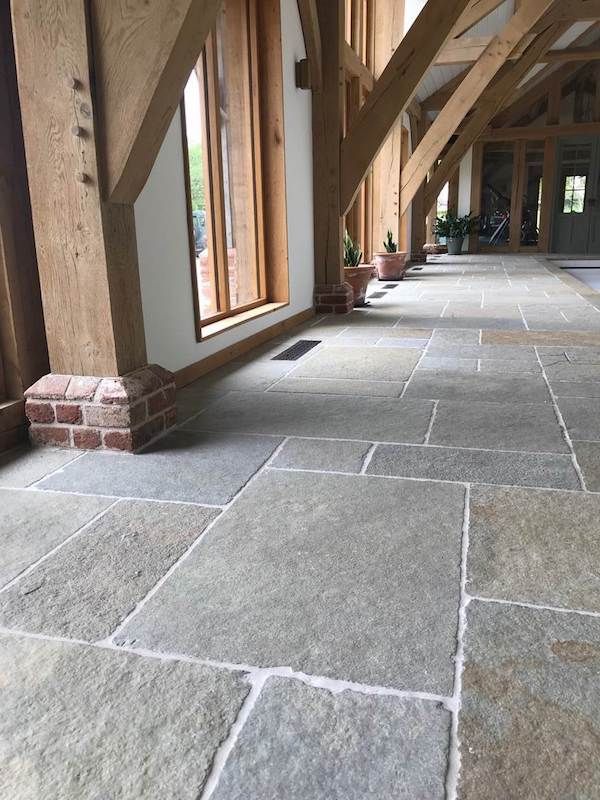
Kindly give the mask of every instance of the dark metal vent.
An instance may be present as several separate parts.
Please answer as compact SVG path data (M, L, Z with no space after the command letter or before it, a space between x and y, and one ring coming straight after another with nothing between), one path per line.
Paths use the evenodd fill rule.
M412 267L411 270L414 271L420 271L424 268L422 267Z
M385 284L383 288L386 289L390 289L394 288L399 284L395 283L387 283L389 284Z
M272 358L271 360L279 360L292 361L297 360L319 344L321 343L321 340L299 340L299 341Z
M384 297L387 293L388 292L382 291L377 291L368 295L369 299L378 299Z

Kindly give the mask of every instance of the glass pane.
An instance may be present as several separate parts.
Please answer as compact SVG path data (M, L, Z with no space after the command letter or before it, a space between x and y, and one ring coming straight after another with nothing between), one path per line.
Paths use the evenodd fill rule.
M195 256L195 265L201 318L206 319L218 312L215 254L211 222L209 169L208 154L206 146L206 113L201 60L197 69L192 72L185 88L184 100L188 154L190 189Z
M510 214L513 177L513 160L514 146L494 145L486 145L484 151L481 208L481 220L479 238L481 243L490 246L506 245L509 241L510 229Z
M580 190L576 190L573 194L572 203L572 213L583 213L584 209L585 195L585 191Z
M581 190L585 191L586 181L586 176L573 176L573 188L576 190Z
M572 198L570 194L569 195L565 194L563 205L563 213L571 213L572 211Z
M252 303L260 298L257 238L257 220L254 171L253 118L250 57L248 35L248 23L245 0L227 0L219 17L217 31L217 50L224 213L225 220L230 306L234 308Z

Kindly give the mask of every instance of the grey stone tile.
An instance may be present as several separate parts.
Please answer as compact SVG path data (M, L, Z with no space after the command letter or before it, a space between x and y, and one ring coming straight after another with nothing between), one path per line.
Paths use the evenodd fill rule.
M0 623L3 627L91 641L102 639L110 635L122 621L218 514L216 510L193 506L137 501L121 501L11 587L0 594Z
M377 347L393 347L414 348L422 350L426 347L429 341L428 339L412 339L408 338L406 339L402 338L382 337L377 342Z
M313 470L336 471L355 473L360 473L363 461L371 446L370 442L315 439L298 439L292 438L287 441L272 462L273 467L280 468Z
M477 359L460 358L431 355L426 355L420 362L418 366L418 370L435 370L451 372L473 373L478 371L478 363Z
M239 676L188 663L168 662L96 648L0 635L0 682L2 761L0 780L3 797L12 800L31 800L38 798L69 800L99 800L103 798L177 798L181 800L196 800L208 776L215 752L229 730L250 687Z
M600 442L575 442L574 447L577 461L582 471L587 489L593 492L600 492Z
M470 591L477 595L566 608L600 612L600 553L597 546L600 498L595 495L521 489L504 489L488 487L474 487L471 496L469 564Z
M246 363L231 363L204 376L192 385L198 391L223 393L229 391L263 391L296 366L297 362L285 361L258 360ZM276 352L281 352L290 345L286 342Z
M390 480L383 478L270 470L258 477L215 524L208 535L126 626L119 640L156 650L184 653L228 662L267 666L284 665L303 672L370 684L441 693L452 692L464 488L447 484Z
M47 447L33 448L24 446L0 454L0 486L9 487L27 487L39 480L49 473L58 469L78 457L79 452Z
M583 398L590 397L600 398L600 381L580 382L575 382L555 380L550 379L550 384L554 393L558 397L579 397Z
M479 364L479 372L487 374L508 374L512 373L533 374L538 374L542 372L540 365L534 361L520 360L504 360L495 358L493 359L480 359Z
M366 471L371 474L455 481L571 489L580 489L580 484L570 456L566 455L521 453L424 446L378 445Z
M229 502L254 473L261 467L280 443L280 438L268 436L263 437L216 433L193 434L189 432L177 431L160 440L149 449L138 455L107 453L89 453L63 470L40 483L40 488L103 494L113 496L191 502L220 505ZM217 401L220 407L224 407L229 398ZM251 396L263 397L257 393Z
M336 694L307 686L298 681L271 678L264 688L230 755L214 795L214 800L280 800L285 797L306 800L412 800L416 798L444 798L444 784L449 736L449 713L435 704L422 701L347 692Z
M443 344L450 344L479 345L479 331L470 329L435 329L431 338L431 345Z
M284 378L275 384L268 390L269 392L302 393L333 395L367 396L378 397L399 397L405 386L404 382L376 380L378 381L345 379L296 377L295 374Z
M239 393L232 394L212 406L189 423L190 429L211 431L232 430L249 433L265 433L314 437L347 438L350 433L355 433L356 437L370 441L407 442L423 442L434 404L418 400L405 401L396 399L333 396L268 392L260 395Z
M497 359L502 361L523 362L538 364L534 347L520 346L506 346L490 344L477 345L455 344L437 341L433 339L428 350L428 355L433 355L441 357L450 357L466 359L478 359L493 360Z
M557 403L571 438L575 440L585 440L600 441L600 400L593 398L558 398Z
M504 800L515 798L546 800L557 798L597 798L600 783L600 689L598 678L600 667L600 620L580 616L512 606L472 602L468 609L465 664L462 681L463 691L459 723L459 739L461 743L461 772L458 796L463 800Z
M527 404L464 402L460 403L441 401L438 406L429 441L431 444L488 449L536 452L564 453L569 451L551 404Z
M0 489L0 587L5 585L25 569L74 533L110 504L110 500L102 498L19 490Z
M387 327L377 327L366 325L362 325L359 327L348 327L342 334L344 338L359 338L365 336L372 337L378 339L384 338L419 340L429 340L432 332L431 329L417 329L409 327L397 327L393 328Z
M464 316L453 318L444 316L444 318L412 316L405 315L400 319L400 324L418 327L427 327L428 325L437 329L443 328L446 329L450 328L465 329L503 331L514 331L525 330L525 326L521 319L512 319L501 317L496 318L483 316L473 317L464 317Z
M402 381L409 377L418 361L420 353L416 349L353 347L328 347L316 353L312 358L305 361L294 370L294 377L327 378L347 379L350 375L366 380L383 381Z
M473 402L479 401L488 402L522 404L536 403L537 404L550 403L551 399L542 375L499 374L463 374L459 373L449 374L439 370L422 371L417 369L405 392L405 398L416 398L458 400ZM515 414L520 413L515 409Z
M566 362L567 361L545 366L545 371L549 379L555 381L578 381L582 382L591 381L600 383L600 365L594 364L581 364Z

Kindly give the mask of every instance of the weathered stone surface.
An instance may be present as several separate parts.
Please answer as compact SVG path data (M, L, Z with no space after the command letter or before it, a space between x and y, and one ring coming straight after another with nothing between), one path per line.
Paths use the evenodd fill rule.
M543 800L597 798L600 779L600 620L578 615L472 601L468 609L462 706L460 714L461 772L458 797L462 800L503 800L520 798Z
M110 500L101 498L8 489L0 489L0 587L5 585L25 569L74 533L110 504Z
M600 514L600 497L587 494L484 487L474 487L471 494L469 566L470 591L478 595L559 607L600 612L600 551L597 545Z
M417 371L409 383L404 396L414 398L456 400L472 402L509 403L549 403L551 399L542 376L511 374L507 375L481 374L455 374L449 375L443 372Z
M575 442L574 445L577 461L582 471L587 489L593 492L600 492L600 442Z
M106 638L187 549L217 515L217 511L196 506L128 501L121 501L86 529L85 533L72 539L9 589L0 594L0 625L10 628L92 641Z
M238 392L215 402L205 411L185 425L191 430L222 431L237 431L247 433L265 433L315 437L348 438L349 436L372 441L407 442L422 442L428 426L433 404L420 400L409 401L393 399L333 396L269 392L264 394Z
M254 473L260 468L280 443L280 439L268 436L263 437L206 433L201 435L177 431L160 440L150 448L134 458L127 455L90 453L41 483L40 487L91 493L100 493L113 496L183 501L221 505L229 502Z
M452 356L426 355L419 363L418 370L436 370L448 372L474 373L478 371L478 359L458 358Z
M228 760L214 795L214 800L280 800L287 797L308 800L411 800L418 798L443 798L450 719L450 714L436 703L346 692L336 694L304 685L298 681L272 679L267 682Z
M551 404L537 404L485 403L476 402L464 403L441 401L438 406L430 438L430 444L487 449L563 453L570 452Z
M325 378L347 379L351 375L365 380L382 381L402 381L408 378L419 360L419 352L412 348L403 349L399 348L341 347L328 347L319 351L312 357L301 363L293 372L294 377Z
M293 375L284 378L272 386L268 391L274 392L364 396L377 397L399 397L405 386L405 382L359 380L345 379L297 377Z
M600 398L600 381L595 381L581 382L556 380L550 379L550 383L554 394L558 397Z
M68 463L79 455L75 452L69 452L62 449L42 448L33 448L25 446L0 454L0 486L17 488L29 486L42 478L47 474L56 470Z
M557 402L571 438L575 440L583 440L600 441L600 411L598 401L593 398L559 398Z
M483 331L482 336L483 343L498 344L508 344L513 345L517 344L549 346L561 345L566 346L591 346L600 345L600 333L592 332L561 330L557 331L499 331Z
M379 478L298 472L270 471L258 477L218 521L207 536L126 627L119 641L135 641L138 646L260 666L286 665L304 672L366 683L445 693L452 692L464 494L463 487Z
M513 362L538 364L535 348L523 346L518 347L502 346L490 344L455 344L439 340L434 337L428 350L428 355L466 359L476 359L509 361Z
M0 755L0 795L8 800L33 800L37 798L80 800L158 798L197 799L206 780L215 752L232 725L250 687L236 675L182 662L167 662L103 649L0 635Z
M572 489L580 489L580 483L570 455L540 454L424 446L380 445L376 448L367 470L368 474L426 478L442 480Z
M333 471L356 473L360 472L364 459L371 446L369 442L314 439L300 439L292 438L287 441L272 462L273 466L279 468Z
M479 331L470 329L435 329L431 338L431 345L436 346L440 344L465 345L479 345Z
M296 362L280 361L269 361L242 363L231 363L204 376L193 384L195 388L210 392L237 391L263 391L287 373L296 366ZM277 352L283 351L289 345L285 344L280 346Z

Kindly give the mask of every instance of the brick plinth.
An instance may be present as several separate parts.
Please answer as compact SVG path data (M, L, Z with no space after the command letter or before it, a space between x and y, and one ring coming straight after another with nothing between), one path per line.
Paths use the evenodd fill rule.
M427 252L420 252L411 252L408 260L410 264L422 264L426 263L427 259Z
M315 302L315 309L317 313L331 313L344 314L349 313L353 310L354 302L354 294L351 286L348 282L341 284L330 284L316 285L314 290Z
M26 402L25 409L30 425L29 432L32 443L94 450L109 449L133 452L159 436L176 423L175 386L173 374L157 365L148 365L122 377L112 378L50 374L43 377L25 392Z

